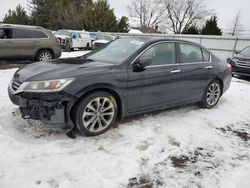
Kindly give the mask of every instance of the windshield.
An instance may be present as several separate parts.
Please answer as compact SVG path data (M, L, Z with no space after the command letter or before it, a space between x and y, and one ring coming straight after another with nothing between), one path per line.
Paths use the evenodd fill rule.
M247 47L241 51L240 54L241 55L246 57L250 57L250 47Z
M102 48L92 52L92 53L86 55L85 58L90 60L97 61L106 62L115 64L119 64L121 63L129 57L141 47L144 43L145 42L135 39L119 39L117 40L116 40L103 47Z
M100 35L99 37L98 35L98 40L103 40L112 41L113 40L112 36L104 35Z
M63 35L71 37L69 36L71 36L71 32L63 30L58 30L60 31L56 31L55 34L56 35Z

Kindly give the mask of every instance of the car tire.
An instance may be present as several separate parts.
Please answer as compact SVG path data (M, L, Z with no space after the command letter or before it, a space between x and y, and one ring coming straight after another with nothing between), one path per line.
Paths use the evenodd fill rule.
M75 122L76 126L83 135L88 136L94 136L99 135L105 132L110 129L115 122L116 121L117 113L117 103L114 97L110 94L109 93L100 91L101 92L96 92L89 95L83 98L78 104L75 111Z
M85 50L90 50L90 44L88 42L85 48Z
M214 81L210 82L206 89L204 95L203 93L202 102L200 104L202 107L210 109L216 106L219 101L220 98L222 94L222 88L221 83L217 80L212 80Z
M48 61L53 59L54 57L53 53L49 50L42 50L40 51L39 51L36 57L36 61Z

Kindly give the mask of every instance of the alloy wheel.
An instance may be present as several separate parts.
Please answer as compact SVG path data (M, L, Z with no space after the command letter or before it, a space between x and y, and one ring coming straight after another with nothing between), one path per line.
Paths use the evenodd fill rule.
M83 112L82 118L82 122L84 126L89 132L96 133L100 132L104 130L110 125L113 120L115 113L115 107L113 103L109 98L105 97L97 97L89 102L86 106Z
M216 105L220 97L221 93L221 89L219 84L217 83L212 83L208 89L206 97L207 103L209 106L213 106Z
M48 52L42 52L39 57L39 61L48 61L52 59L52 57L50 53Z

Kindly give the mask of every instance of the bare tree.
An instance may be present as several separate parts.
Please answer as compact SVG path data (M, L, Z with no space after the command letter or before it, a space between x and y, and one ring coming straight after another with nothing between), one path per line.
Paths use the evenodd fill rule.
M230 34L233 36L237 35L235 34L240 34L240 33L242 30L242 25L240 23L240 10L235 16L231 23L231 26L230 24L229 28L231 32Z
M154 27L158 25L161 21L160 19L165 11L165 10L163 7L163 0L132 0L130 4L127 8L130 16L133 20L139 22L140 26L145 28L150 27Z
M164 1L163 3L166 10L165 14L162 27L168 30L177 34L179 34L185 29L183 28L188 28L194 24L198 25L214 12L211 10L207 10L205 5L202 0L163 0Z

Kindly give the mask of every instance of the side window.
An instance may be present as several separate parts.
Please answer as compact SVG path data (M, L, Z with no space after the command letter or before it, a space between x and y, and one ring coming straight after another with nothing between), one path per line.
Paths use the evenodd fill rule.
M175 64L176 62L176 55L175 44L173 43L160 43L162 44L157 44L152 47L145 52L144 53L141 57L152 57L152 64L150 65L160 65L171 64Z
M39 31L38 31L32 31L34 32L33 35L34 37L32 38L37 38L44 39L49 37L43 32Z
M206 51L203 49L202 50L204 62L209 62L210 60L210 54Z
M18 39L22 39L33 38L32 36L33 34L31 30L19 29L14 29L14 38Z
M203 57L202 53L201 48L193 45L187 44L179 44L180 48L180 62L183 63L188 63L199 62L203 62Z
M44 33L40 31L31 30L27 29L28 30L24 29L14 29L14 38L19 39L24 39L39 38L48 38L48 36Z
M12 39L12 29L4 28L0 28L0 39Z

